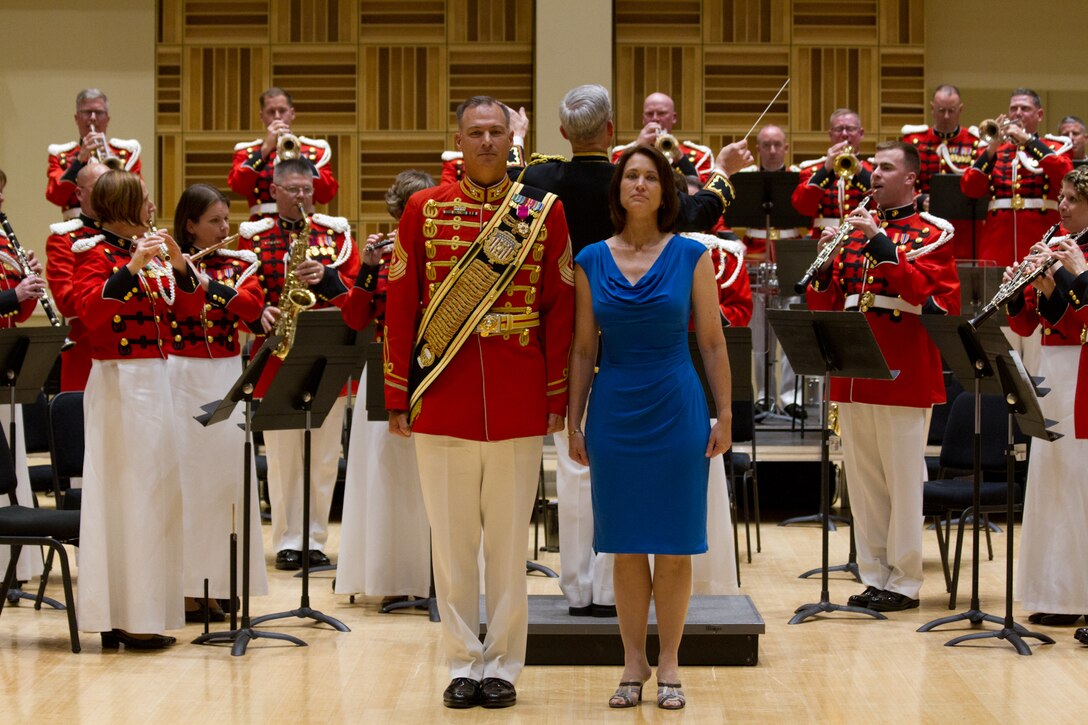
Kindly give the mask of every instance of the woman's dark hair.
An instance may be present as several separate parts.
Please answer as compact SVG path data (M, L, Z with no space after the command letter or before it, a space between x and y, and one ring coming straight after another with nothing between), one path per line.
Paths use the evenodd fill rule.
M395 219L400 220L407 202L410 196L418 191L435 186L435 181L429 174L415 169L401 171L395 178L393 183L385 194L385 200L388 212Z
M186 250L196 242L195 237L187 229L187 222L197 223L211 205L217 202L222 202L229 208L229 200L222 192L213 186L203 183L198 183L190 186L182 193L175 210L173 225L174 237L182 249Z
M146 225L148 221L145 217L146 208L144 187L139 176L127 171L114 170L103 174L94 185L91 196L92 205L98 215L99 221L104 224L120 222L136 226Z
M657 226L659 231L666 232L674 230L679 211L679 201L674 185L672 168L666 157L657 148L636 145L626 150L617 161L609 189L609 202L611 219L616 234L622 233L626 225L626 211L621 204L620 189L626 165L633 156L642 155L650 159L656 168L661 186L661 205L658 210Z

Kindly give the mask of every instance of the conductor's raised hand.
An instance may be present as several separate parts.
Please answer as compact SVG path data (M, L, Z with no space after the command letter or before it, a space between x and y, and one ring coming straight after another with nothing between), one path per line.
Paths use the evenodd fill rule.
M727 177L755 162L745 139L732 143L722 147L715 160L715 169L723 172Z

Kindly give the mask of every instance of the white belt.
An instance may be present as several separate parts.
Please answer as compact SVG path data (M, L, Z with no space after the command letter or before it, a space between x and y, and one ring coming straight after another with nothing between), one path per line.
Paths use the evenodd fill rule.
M68 220L79 217L81 213L81 207L71 207L73 208L65 209L62 214L64 220Z
M787 229L772 229L770 231L770 237L772 240L777 239L794 239L800 236L795 228ZM762 229L749 228L746 232L746 236L753 239L768 239L768 230Z
M1003 198L991 200L988 205L988 210L1023 209L1041 209L1056 210L1058 206L1055 200L1039 198L1028 198L1016 196L1010 198Z
M844 307L848 309L855 307L863 312L873 308L893 310L919 315L922 310L922 306L908 303L900 298L874 294L867 292L862 294L851 294L846 297ZM859 304L863 300L865 304L862 310L863 305Z
M249 211L251 215L276 214L278 209L276 203L262 203L250 207Z

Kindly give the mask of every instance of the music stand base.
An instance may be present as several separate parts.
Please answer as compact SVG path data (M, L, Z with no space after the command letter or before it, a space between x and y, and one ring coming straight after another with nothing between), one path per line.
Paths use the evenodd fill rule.
M533 561L527 559L526 566L527 574L535 572L543 574L549 578L558 578L558 574L553 570L548 567Z
M807 619L821 613L828 613L840 611L867 615L879 620L884 620L888 618L883 614L867 608L835 604L827 600L823 600L817 603L803 605L795 610L795 615L789 620L789 624L798 624L803 622Z
M787 526L795 524L810 523L823 524L823 513L817 513L812 515L795 517L779 522L778 526ZM828 531L837 531L836 523L845 524L849 524L849 519L841 516L832 514L828 526Z
M858 583L862 583L858 566L856 562L849 562L845 564L832 566L828 568L828 572L846 572L851 574ZM812 569L801 574L798 578L805 579L823 572L823 567Z
M1046 635L1028 631L1021 626L1014 624L1012 628L1006 627L998 631L977 632L963 635L949 641L944 645L951 647L967 641L991 638L1006 640L1016 649L1017 653L1023 656L1031 656L1032 652L1023 638L1028 637L1036 638L1043 644L1055 644L1054 640Z
M250 627L234 630L205 633L194 639L191 643L200 645L211 644L217 644L223 642L233 642L231 656L241 656L245 654L250 641L259 638L287 641L298 646L308 646L306 642L294 636L280 633L257 630Z
M927 632L943 625L963 621L968 621L974 626L979 626L983 621L998 624L1003 624L1005 620L1001 617L983 612L978 609L971 609L964 612L939 618L931 621L923 625L916 630L918 632ZM1019 627L1025 634L1027 631L1020 626L1014 624L1014 627Z
M61 610L65 610L65 605L58 601L49 597L42 596L39 603L38 596L26 592L20 589L12 588L7 592L7 601L14 606L19 600L24 599L34 601L36 610L41 610L41 604L45 604L54 609Z
M433 597L427 597L427 598L408 601L393 602L384 606L378 610L382 613L390 613L400 609L417 608L421 609L426 607L430 622L439 622L440 619L437 608L437 600Z
M311 619L319 623L324 623L341 632L349 632L350 630L347 626L335 618L306 606L302 606L294 610L270 614L262 615L253 619L251 623L255 626L264 622L291 617L303 619Z
M330 571L336 571L338 565L334 564L327 564L329 565L312 566L308 569L310 573ZM293 578L301 578L304 574L300 571L293 576Z

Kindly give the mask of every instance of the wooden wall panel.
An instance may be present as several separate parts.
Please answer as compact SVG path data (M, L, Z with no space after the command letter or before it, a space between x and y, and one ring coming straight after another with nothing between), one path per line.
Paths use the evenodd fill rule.
M445 133L416 134L368 133L359 137L359 155L354 159L360 172L360 183L358 200L360 209L360 222L358 236L364 239L366 234L392 229L393 224L386 209L384 195L398 172L412 168L428 173L437 181L441 174L441 152L449 147Z
M182 127L181 117L182 101L182 50L179 46L159 45L156 49L156 126L159 133L170 131L180 131Z
M358 48L354 46L292 44L288 46L272 46L272 84L291 91L298 118L296 122L305 127L350 131L357 129L357 64Z
M762 46L730 46L705 47L703 72L705 80L704 122L708 128L744 128L741 135L755 122L790 74L790 55L787 49ZM791 93L788 86L775 102L761 123L772 123L788 128Z
M184 54L185 64L183 76L183 127L186 132L223 131L234 129L247 129L246 135L250 136L261 128L257 104L258 95L270 85L267 46L236 47L195 45L187 47Z
M367 45L360 48L359 128L364 131L420 131L442 128L446 121L444 114L445 104L440 102L446 95L447 72L446 67L447 55L445 47L434 45Z
M663 48L678 44L699 42L702 36L702 2L698 0L673 0L667 3L656 0L618 0L615 4L615 41L617 45L636 44Z
M419 0L409 3L398 0L389 1L361 0L359 11L359 39L361 43L389 44L394 43L416 43L425 44L444 43L446 39L446 2L442 0Z
M827 45L836 44L859 45L876 45L878 38L878 4L877 0L793 0L793 13L792 42L799 43Z
M532 80L533 76L532 47L520 48L516 44L490 45L473 44L469 45L450 45L448 52L448 128L451 133L456 128L455 111L457 106L468 97L475 95L489 95L502 101L515 110L523 106L530 115L533 110Z
M932 92L926 88L924 66L924 50L920 48L900 48L892 50L882 49L880 55L880 89L879 108L880 132L882 137L899 137L902 125L919 123L919 109L926 109Z
M356 42L358 27L356 20L358 13L357 0L273 0L271 4L271 42L275 44L308 43L344 43L351 44Z
M513 43L530 46L533 40L534 8L533 0L449 0L447 4L447 40L451 43Z
M700 45L678 46L638 45L618 45L616 55L617 80L613 100L618 133L622 136L634 136L642 126L641 117L643 99L652 92L659 91L666 93L674 99L678 116L676 131L681 134L698 136L702 133L703 95L702 49Z
M703 38L705 43L772 43L776 44L788 42L790 31L789 0L705 0L703 10Z
M184 43L214 43L231 45L265 43L269 42L269 29L270 9L267 0L233 0L227 3L216 0L183 0L182 39Z

